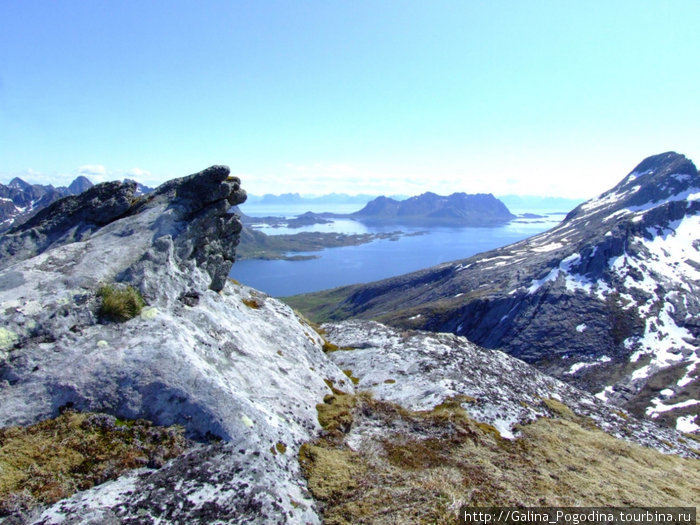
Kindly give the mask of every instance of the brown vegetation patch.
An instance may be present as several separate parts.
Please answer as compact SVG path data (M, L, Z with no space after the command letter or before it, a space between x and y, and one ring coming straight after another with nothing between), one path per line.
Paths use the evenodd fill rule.
M243 298L242 300L243 304L252 309L259 309L262 307L263 303L258 300L254 298Z
M325 524L373 523L453 523L460 506L628 506L632 505L691 506L700 499L700 461L662 454L612 437L570 414L570 409L556 400L542 400L557 418L543 418L519 428L521 436L514 440L503 439L494 427L472 420L462 406L471 402L466 399L449 399L431 411L409 411L397 405L376 400L366 393L352 395L336 393L319 406L319 420L328 432L314 442L302 445L299 458L311 492L321 504ZM353 436L351 449L347 442L348 432Z
M359 378L355 377L353 374L351 369L344 369L343 372L351 381L356 386L359 382Z
M144 467L160 467L165 461L181 454L188 446L181 427L158 427L145 420L123 422L103 414L65 412L57 418L47 420L28 427L11 427L0 429L0 516L24 511L40 503L51 504L76 492L117 477L129 469Z

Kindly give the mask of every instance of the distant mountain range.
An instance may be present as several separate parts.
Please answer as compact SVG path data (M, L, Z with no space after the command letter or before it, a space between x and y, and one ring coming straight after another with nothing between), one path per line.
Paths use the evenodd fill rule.
M249 195L246 203L248 206L253 205L275 205L284 206L310 204L357 204L361 206L372 200L376 196L363 194L355 195L351 195L340 193L333 193L317 196L313 196L307 195L303 196L298 193L287 193L279 195L267 194L261 196Z
M94 186L88 178L79 175L68 187L56 187L48 185L31 184L18 177L13 178L7 185L0 184L0 232L4 232L26 221L48 205L64 197L71 195L78 195ZM137 182L137 194L149 193L152 189Z
M329 205L354 203L364 204L363 208L353 213L334 213L330 211L323 213L307 213L300 217L300 225L327 221L333 218L346 218L375 223L402 223L431 225L440 224L455 224L471 226L488 226L505 223L517 217L508 210L505 204L491 194L476 194L454 193L448 196L441 196L431 192L408 198L398 198L382 196L371 199L368 195L353 196L334 194L305 199L297 194L267 195L259 200L259 204L274 204L282 206L324 203ZM244 223L267 221L279 223L281 219L247 217Z
M514 244L461 260L374 283L350 286L289 299L291 304L316 321L353 318L374 319L402 328L453 332L487 348L500 349L533 364L548 373L582 387L641 416L648 416L686 431L700 429L700 233L700 177L694 164L682 155L670 152L647 158L612 189L572 210L556 228Z
M17 177L12 179L7 186L0 183L0 231L4 231L27 220L39 210L59 199L68 195L76 195L91 187L92 183L85 176L79 176L67 187L56 187L48 185L31 184Z
M246 206L264 205L293 206L308 204L357 204L363 206L379 196L366 194L351 195L340 193L333 193L321 195L301 195L297 193L286 193L281 195L267 194L261 196L249 194ZM511 195L496 196L502 202L510 209L525 210L552 210L567 212L582 203L584 199L575 199L559 197L516 195ZM403 201L410 197L403 195L392 195L385 197L396 201Z

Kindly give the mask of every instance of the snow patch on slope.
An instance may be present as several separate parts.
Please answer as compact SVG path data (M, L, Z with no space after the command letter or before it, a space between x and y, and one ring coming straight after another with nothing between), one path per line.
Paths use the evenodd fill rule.
M530 296L538 291L543 285L549 282L555 282L560 276L563 278L566 289L573 292L580 291L587 294L597 293L601 299L609 292L609 287L602 281L594 281L584 275L572 272L572 267L579 265L581 261L581 254L575 253L564 259L543 278L532 281L527 291Z
M370 391L376 398L399 404L411 410L429 410L450 398L465 396L462 405L472 419L492 425L506 438L517 437L516 425L554 414L545 401L551 398L562 402L577 414L590 418L605 431L617 437L630 440L665 451L670 451L660 439L675 439L669 430L659 428L652 423L624 416L588 394L542 373L531 366L502 352L480 348L462 337L451 334L413 331L401 331L370 321L348 321L322 325L330 342L347 349L327 354L340 368L352 371L353 376L359 378L356 388Z

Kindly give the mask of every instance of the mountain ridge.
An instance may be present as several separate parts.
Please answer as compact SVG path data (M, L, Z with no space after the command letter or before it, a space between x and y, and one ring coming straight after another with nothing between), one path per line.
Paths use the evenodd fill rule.
M18 177L14 177L7 185L0 184L0 233L6 231L30 218L39 211L57 200L69 195L77 195L90 188L92 184L85 176L79 176L74 179L68 187L56 187L49 185L31 184Z
M700 258L697 251L700 208L700 178L693 163L680 154L668 152L645 159L613 188L572 210L557 227L523 241L465 259L391 279L308 295L315 307L303 308L307 298L290 298L289 303L318 319L372 318L398 327L458 333L487 348L500 348L554 375L612 400L642 416L646 415L686 429L698 427L698 373L700 325L694 322L700 312Z

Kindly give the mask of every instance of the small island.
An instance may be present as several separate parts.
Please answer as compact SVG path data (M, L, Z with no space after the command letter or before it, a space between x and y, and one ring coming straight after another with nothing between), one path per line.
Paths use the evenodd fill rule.
M389 223L418 224L427 226L440 225L484 227L501 225L507 223L516 218L508 209L505 204L491 194L477 194L455 193L448 196L441 196L431 192L427 192L404 200L397 200L387 197L379 197L368 203L363 209L348 216L353 219L375 224L380 223L385 224Z
M400 231L377 233L350 234L326 232L303 232L292 234L269 235L251 228L244 227L241 233L241 241L237 248L237 260L253 259L298 261L318 258L318 255L289 255L290 251L298 253L320 251L326 248L360 245L382 239L394 241L403 236L412 236L425 234L425 231L410 233Z

